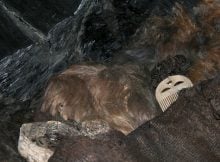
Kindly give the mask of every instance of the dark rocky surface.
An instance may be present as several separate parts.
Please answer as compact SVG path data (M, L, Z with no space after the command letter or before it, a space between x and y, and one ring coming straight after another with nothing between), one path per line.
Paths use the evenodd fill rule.
M66 18L66 17L73 16L81 1L82 0L37 0L33 1L25 0L5 0L6 3L18 11L23 18L34 26L39 29L46 34L47 34L50 29L56 24Z
M148 0L102 0L96 1L82 0L80 7L76 10L80 1L42 0L33 1L19 0L5 0L4 2L12 7L18 17L12 21L4 11L0 9L0 91L3 95L0 100L0 161L24 161L17 152L17 141L20 127L22 123L34 121L34 111L38 110L41 104L40 97L50 76L57 74L73 64L85 61L102 63L110 66L114 64L123 64L127 62L135 62L148 68L149 74L152 78L152 89L167 75L179 73L185 74L192 65L212 51L210 56L218 54L219 44L219 37L218 20L219 16L218 9L219 2L214 0L218 5L209 5L206 1L198 0L189 1L171 0L158 0L154 1ZM125 145L116 147L121 153L119 159L129 153L128 160L161 161L177 161L181 159L185 161L200 161L204 159L208 161L215 161L219 160L219 119L219 94L217 90L219 78L199 86L193 90L184 92L178 101L167 112L142 126L128 136ZM107 148L99 141L92 141L82 138L85 143L97 145L100 150L114 148L110 142L104 142ZM197 72L202 75L206 69L198 68ZM218 72L218 60L214 67ZM60 147L53 158L55 160L59 152ZM25 26L24 19L31 26ZM42 42L39 36L40 32L43 36ZM92 146L84 151L92 151ZM32 29L37 29L38 33L34 33ZM122 148L126 148L128 152L123 152ZM130 157L130 149L132 153L134 157ZM78 140L76 146L82 143ZM66 143L67 148L72 147ZM50 119L46 116L43 120ZM214 78L212 72L210 78ZM134 141L131 145L128 141ZM92 154L93 158L98 154ZM128 149L129 145L134 147ZM177 55L182 55L178 59ZM210 87L211 91L205 87ZM114 151L111 156L115 155Z
M10 19L8 19L7 15L0 10L0 22L1 20L0 27L0 59L4 58L5 56L10 55L20 48L26 47L31 44L32 44L31 40L28 38L21 32L19 30L13 23Z
M29 23L34 27L41 31L46 35L51 28L59 22L68 17L73 16L81 1L79 0L73 0L75 1L67 0L62 1L60 0L49 0L45 1L41 0L34 1L16 0L6 0L2 2L16 12L17 15ZM17 27L17 23L12 20L1 7L0 14L0 21L1 19L0 28L0 60L4 57L12 54L18 50L18 49L25 48L33 43L28 37L22 30L23 27L19 28Z
M33 112L29 107L29 103L27 102L21 102L14 100L16 99L1 96L0 99L0 117L1 115L0 124L0 161L11 161L15 162L16 161L20 162L21 161L25 161L19 154L17 150L18 139L21 125L24 123L31 122L33 117Z

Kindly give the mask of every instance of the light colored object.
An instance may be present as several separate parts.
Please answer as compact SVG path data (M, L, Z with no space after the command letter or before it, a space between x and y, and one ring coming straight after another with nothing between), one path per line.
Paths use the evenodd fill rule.
M180 75L175 75L173 76L169 76L169 77L165 79L161 82L160 83L156 89L156 98L163 112L166 111L169 106L177 100L178 96L178 92L183 89L185 88L189 88L193 86L192 82L187 77Z
M21 128L20 129L20 134L18 144L18 150L22 157L23 157L29 162L47 162L54 152L54 150L49 147L50 144L56 142L55 139L57 137L53 136L58 134L63 135L78 135L79 133L72 127L66 124L60 122L54 121L49 121L47 122L40 122L27 124L23 124ZM50 135L49 136L48 139L44 138L46 133Z
M105 134L110 131L111 131L111 129L109 125L106 121L97 119L95 120L91 120L83 121L81 125L82 127L81 132L83 136L86 136L92 139L95 139L97 135L101 134Z
M60 138L63 138L77 136L81 135L82 136L86 136L92 139L97 138L95 137L99 134L104 134L111 130L107 122L100 120L91 120L89 121L85 121L80 124L79 123L75 124L70 122L69 124L64 123L56 121L41 122L37 122L33 123L23 124L21 128L20 129L20 134L18 144L18 150L21 156L25 158L28 162L47 162L54 152L54 150L59 143L60 142Z

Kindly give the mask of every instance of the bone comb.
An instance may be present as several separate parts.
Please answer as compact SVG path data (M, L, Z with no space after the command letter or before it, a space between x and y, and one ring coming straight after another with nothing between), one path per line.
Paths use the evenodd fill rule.
M173 76L170 76L165 79L157 86L155 95L158 102L163 112L167 110L170 106L171 105L178 99L178 93L183 89L192 87L193 85L189 78L186 77L181 75L177 75Z

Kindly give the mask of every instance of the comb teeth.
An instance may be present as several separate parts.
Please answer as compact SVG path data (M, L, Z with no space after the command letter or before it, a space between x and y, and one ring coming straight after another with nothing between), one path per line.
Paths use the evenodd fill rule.
M169 96L168 96L160 101L159 100L159 104L163 112L167 110L168 107L176 101L178 97L178 93L175 93L173 94Z
M193 86L192 82L187 77L180 75L173 75L175 76L170 76L162 81L157 87L156 90L155 95L158 102L163 112L167 110L167 108L177 100L178 96L178 92L182 90L183 89L188 88Z

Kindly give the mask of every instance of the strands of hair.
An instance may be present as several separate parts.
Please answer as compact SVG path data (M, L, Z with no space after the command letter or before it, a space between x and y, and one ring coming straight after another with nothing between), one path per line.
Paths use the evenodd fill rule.
M74 65L59 75L52 78L51 79L45 92L44 100L41 111L48 112L52 115L60 114L65 120L75 120L79 122L98 119L107 121L111 127L124 133L127 134L136 128L144 122L150 120L162 111L158 109L151 103L150 97L146 90L147 80L138 78L138 75L143 76L145 75L143 69L136 65L130 65L107 67L100 65Z
M213 0L201 0L196 6L192 8L191 12L188 12L188 8L182 4L176 3L172 9L169 15L162 16L152 15L148 18L142 28L138 31L129 45L129 46L133 46L136 48L140 47L154 46L156 53L158 64L153 70L162 64L169 62L170 58L175 56L182 55L191 62L192 66L188 68L182 68L183 71L175 70L171 71L167 74L160 74L165 76L161 80L157 81L158 83L167 76L171 74L185 74L192 80L194 84L200 81L212 78L218 73L219 69L220 45L219 40L220 42L220 5L219 1Z
M211 40L214 35L219 32L219 28L220 19L219 21L220 13L220 9L219 2L215 1L208 1L204 0L199 2L196 6L189 10L187 7L179 3L175 3L175 4L169 14L163 16L157 15L152 14L145 22L142 26L136 33L131 41L128 46L136 48L151 46L155 48L157 58L159 62L166 59L167 57L176 55L181 54L196 60L203 51L202 50L209 40Z
M195 63L190 69L187 75L191 78L194 83L197 83L203 80L206 80L212 78L216 75L217 75L220 69L220 35L220 4L213 0L205 0L195 9L197 16L201 18L200 19L199 23L201 24L201 29L206 36L208 40L204 46L203 49L203 54Z

